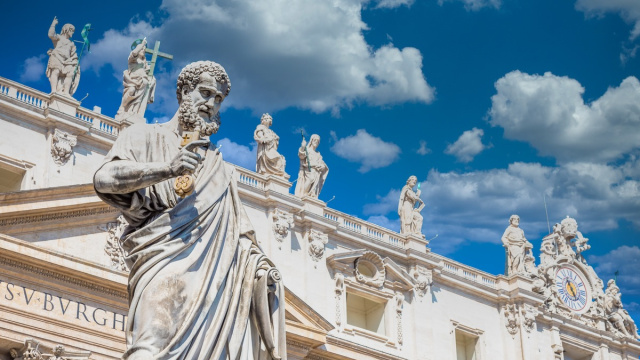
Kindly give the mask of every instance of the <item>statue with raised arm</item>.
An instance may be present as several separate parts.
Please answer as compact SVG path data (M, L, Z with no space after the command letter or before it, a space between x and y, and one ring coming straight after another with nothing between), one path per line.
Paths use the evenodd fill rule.
M123 85L124 87L122 101L115 118L120 121L126 119L133 121L144 122L144 114L148 103L153 103L154 99L156 82L155 77L148 73L150 68L145 55L147 42L145 37L144 39L135 41L131 46L132 50L128 58L128 69L123 72Z
M307 196L317 198L324 184L329 170L317 148L320 142L320 138L318 134L314 134L310 137L309 144L303 139L300 147L298 153L300 160L300 168L295 191L295 195L299 197L303 197Z
M263 175L273 175L287 178L290 176L284 172L286 163L284 156L278 153L279 137L274 131L270 129L273 119L269 114L263 114L261 118L261 122L254 131L254 138L258 145L257 151L256 168L256 172Z
M169 122L161 124L135 124L121 133L94 177L95 190L101 199L120 210L128 223L121 240L131 270L128 285L130 307L126 333L127 349L122 358L126 360L239 359L286 359L284 292L279 272L257 244L254 231L239 197L232 167L226 166L221 154L208 138L219 130L219 108L230 90L230 81L223 67L211 61L199 61L188 65L181 71L177 83L178 110ZM192 177L194 190L179 195L174 187L174 179L188 175Z
M504 247L507 249L507 275L526 274L532 271L531 266L526 266L528 261L530 263L533 257L531 254L532 244L525 238L524 231L519 227L520 219L518 215L512 215L509 220L510 225L506 229L501 239Z
M637 339L640 337L635 323L626 310L623 309L621 298L620 290L613 278L607 282L607 288L604 297L604 307L605 315L608 321L608 325L618 331L626 337Z
M420 199L421 191L419 188L415 193L413 190L417 183L417 177L412 175L408 179L401 192L398 205L398 213L400 217L401 225L401 234L413 234L422 235L422 229L423 217L420 213L425 206L424 202ZM416 204L420 205L416 208Z
M66 24L63 26L60 34L56 34L55 26L59 23L55 16L48 32L48 37L52 40L54 48L47 51L49 58L47 66L46 73L51 85L51 93L59 93L66 96L72 96L77 88L80 76L80 70L78 66L78 56L75 45L71 38L74 34L75 28L72 24ZM74 71L76 73L74 80Z

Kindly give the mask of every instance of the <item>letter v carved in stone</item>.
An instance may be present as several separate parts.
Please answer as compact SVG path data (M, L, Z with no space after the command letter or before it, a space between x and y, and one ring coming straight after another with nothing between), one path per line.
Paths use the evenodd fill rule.
M62 313L64 315L69 306L71 302L71 300L68 300L68 302L66 306L63 305L62 298L59 296L57 296L59 299L60 304Z
M23 292L25 299L26 303L28 306L32 298L35 293L35 290L32 290L32 294L28 297L27 296L27 289L23 286L22 285L23 291Z

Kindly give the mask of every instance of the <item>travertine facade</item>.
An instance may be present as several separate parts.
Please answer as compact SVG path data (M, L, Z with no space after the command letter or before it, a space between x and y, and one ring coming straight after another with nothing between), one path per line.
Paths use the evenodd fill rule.
M581 255L589 246L572 221L564 221L545 239L528 239L533 245L542 243L543 255L533 275L491 275L429 251L427 242L419 233L400 234L327 207L325 203L309 196L300 198L291 194L291 183L279 177L265 176L227 164L238 184L238 194L255 229L257 241L281 271L285 287L287 352L290 359L381 359L454 360L474 353L475 359L567 359L618 360L638 359L640 346L619 302L620 295L614 282L605 287ZM126 267L122 266L117 233L121 225L120 214L96 197L91 178L122 129L130 125L81 107L72 98L46 94L0 77L0 131L5 135L0 145L0 267L0 359L45 358L82 359L120 359L125 348L124 332L128 310ZM573 271L590 290L585 294L590 306L576 311L559 296L551 281L564 267ZM58 164L52 153L56 129L76 138L64 162ZM278 149L284 156L294 156L297 149Z

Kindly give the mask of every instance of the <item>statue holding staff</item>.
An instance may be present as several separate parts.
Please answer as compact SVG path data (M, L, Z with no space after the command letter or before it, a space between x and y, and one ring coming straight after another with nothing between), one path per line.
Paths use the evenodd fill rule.
M131 52L128 58L128 69L123 72L123 84L124 88L122 102L115 117L117 120L126 119L132 121L144 119L144 114L148 103L153 103L155 94L156 78L151 74L149 74L150 66L146 59L147 40L145 39L135 41L131 47Z

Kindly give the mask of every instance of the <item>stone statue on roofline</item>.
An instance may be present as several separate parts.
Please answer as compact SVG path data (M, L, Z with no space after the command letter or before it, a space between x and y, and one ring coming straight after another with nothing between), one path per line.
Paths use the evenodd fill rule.
M48 32L48 36L52 41L55 48L48 50L49 59L47 65L46 73L51 85L51 92L60 94L70 97L74 94L78 86L80 77L80 70L78 66L79 59L74 42L71 39L75 31L75 27L71 24L66 24L63 26L60 34L56 34L55 28L58 23L57 17L54 17Z
M199 61L188 65L181 71L177 83L178 110L169 122L161 124L135 124L121 133L94 177L94 185L99 198L120 210L128 223L121 241L131 271L128 285L130 305L126 332L127 350L123 355L123 360L234 359L286 359L284 291L279 272L257 243L254 230L240 200L232 168L225 165L221 154L207 137L217 132L220 124L219 111L222 102L230 92L230 81L223 67L211 61ZM176 178L187 177L194 187L184 193L176 185Z
M145 37L144 39L135 41L131 47L131 52L128 58L128 69L123 72L123 85L124 87L122 101L115 118L117 120L128 120L132 122L144 122L144 115L148 103L153 103L155 92L156 80L154 76L149 74L150 66L145 57L147 41Z
M320 192L324 184L328 174L329 168L323 160L322 155L317 150L320 140L320 136L314 133L310 138L308 145L303 135L302 142L298 152L300 163L300 167L295 190L295 195L299 197L307 197L318 198Z
M535 260L531 251L533 245L525 238L524 231L519 227L520 219L518 215L512 215L509 220L510 225L506 229L501 239L504 247L507 251L506 275L514 275L518 274L523 275L529 275L535 273Z
M614 279L610 279L607 284L607 288L604 297L604 304L605 316L607 320L607 328L610 330L615 330L625 337L636 339L640 338L636 324L625 309L623 309L620 290Z
M422 236L422 231L423 217L420 213L425 206L424 202L420 199L421 192L419 184L416 193L413 190L417 183L417 177L412 175L408 179L401 192L398 205L398 212L401 223L401 234L413 234ZM415 207L417 203L419 207Z
M261 122L256 128L254 132L254 138L258 145L256 164L256 172L262 175L272 175L282 177L288 179L289 175L285 173L285 168L286 162L284 156L278 153L279 137L274 131L270 129L273 119L269 114L263 114L261 118Z

